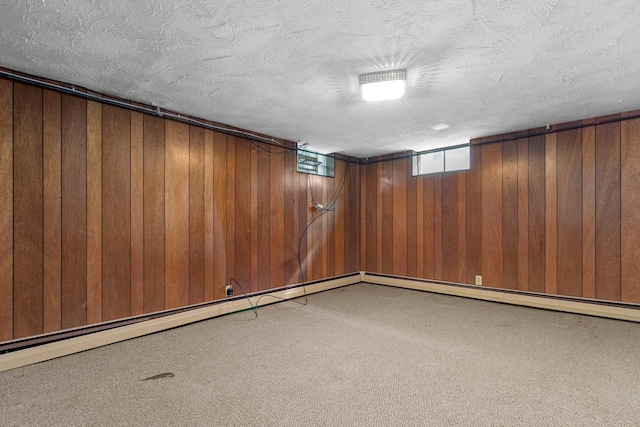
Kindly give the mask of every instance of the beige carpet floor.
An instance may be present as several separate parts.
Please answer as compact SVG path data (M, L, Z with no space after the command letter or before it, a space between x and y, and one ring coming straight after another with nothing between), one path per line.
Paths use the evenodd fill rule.
M309 296L307 307L287 302L261 308L257 320L251 312L239 313L34 365L0 373L0 426L385 426L640 426L640 324L531 309L367 284L359 284Z

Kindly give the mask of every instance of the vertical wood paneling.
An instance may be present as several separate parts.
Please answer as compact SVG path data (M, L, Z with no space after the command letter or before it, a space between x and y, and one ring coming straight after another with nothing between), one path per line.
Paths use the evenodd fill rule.
M296 214L294 210L294 201L296 196L294 183L296 171L295 172L297 158L295 151L288 151L283 155L285 164L284 179L284 263L284 284L290 284L295 283L296 271L296 248L297 242L293 225L293 219ZM332 276L334 269L331 269ZM333 240L330 244L334 244Z
M529 196L528 215L529 224L528 229L528 250L529 258L528 273L529 281L528 290L532 292L545 292L545 181L545 141L544 136L528 138L529 165L529 174L528 178L529 184L528 192Z
M13 287L13 252L14 248L13 243L14 234L13 225L13 195L14 184L13 149L13 83L7 80L0 79L0 206L3 206L0 210L0 341L5 341L13 338L13 298L14 294Z
M236 224L235 220L236 190L236 171L235 146L237 143L236 138L232 136L227 136L226 167L226 246L227 250L226 269L227 276L226 280L228 284L231 277L235 278L235 232Z
M359 223L361 203L362 204L360 187L361 171L360 165L355 164L353 168L350 168L351 183L352 187L348 190L351 197L350 205L355 208L349 210L353 227L356 230L352 232L354 237L352 244L355 250L354 264L351 266L350 272L362 270L361 245L360 241L361 233L361 228Z
M424 267L424 193L424 180L420 177L416 177L416 237L417 241L416 252L416 257L417 267L416 276L420 278L425 278Z
M366 186L366 216L364 219L366 224L367 234L366 246L367 248L367 256L365 265L366 271L377 271L378 252L377 251L378 213L377 207L378 179L377 170L378 172L377 164L374 164L365 166Z
M323 226L321 218L321 212L314 208L312 211L312 218L309 220L311 225L307 234L309 248L310 278L314 280L322 276L322 267L323 261L322 246ZM323 201L321 200L322 194L322 178L315 176L310 176L309 184L311 201L310 206Z
M102 104L88 100L87 105L87 231L87 301L86 316L88 324L102 322Z
M500 144L487 144L482 147L482 238L483 245L482 258L482 265L483 285L493 287L502 287L502 218L503 194L502 183L503 179L502 148Z
M44 211L43 215L44 227L44 239L43 332L49 332L56 331L61 329L61 188L61 94L56 92L45 90L43 94L43 130L44 134L43 147L43 181Z
M551 294L557 293L557 147L556 143L558 135L554 133L546 136L545 141L545 244L545 284L545 292Z
M250 269L251 283L250 287L252 292L258 291L258 282L259 278L258 269L259 264L258 239L258 186L259 181L258 176L259 152L258 145L252 142L250 149L250 183L251 191L250 196L251 248L251 256Z
M309 207L307 195L308 193L308 183L307 176L302 173L298 173L298 197L299 201L298 218L299 229L297 239L297 255L299 256L298 263L299 261L298 267L300 270L300 281L307 281L309 278L308 269L307 230Z
M204 196L204 129L189 125L189 304L204 302L205 298L205 269Z
M251 223L251 199L250 195L251 175L247 169L251 161L249 145L246 140L236 139L236 152L235 156L236 164L235 193L236 191L235 204L235 263L236 267L234 277L242 286L245 291L249 291L251 282ZM280 260L282 264L282 257Z
M270 157L270 263L270 285L275 287L284 285L284 201L284 159L282 155L275 155Z
M258 240L257 238L258 268L258 290L268 289L270 282L270 182L270 161L269 154L261 150L258 153L258 159L257 218Z
M13 275L14 279L14 337L19 338L42 333L43 328L43 176L42 127L42 89L15 82L14 87L14 150L13 154L14 168L14 249L13 253L14 263Z
M407 241L406 250L407 268L406 275L410 277L417 277L417 236L418 232L417 225L417 178L411 176L410 172L411 164L408 164L406 173L407 179L406 206L406 237Z
M595 209L596 186L595 165L595 125L582 129L583 134L582 139L582 162L583 166L582 181L582 238L583 246L582 256L583 276L582 296L586 298L595 298L596 281L595 268L596 261L595 234L596 230Z
M345 235L345 214L346 212L345 193L344 189L340 192L341 182L338 178L334 180L334 190L335 194L339 194L335 209L334 215L336 216L335 225L335 233L336 237L335 244L335 271L336 275L344 274L347 272L345 268L345 243L353 237ZM335 166L335 172L337 177L345 176L346 169L347 165L345 161L336 161Z
M502 144L502 169L503 173L502 180L502 202L503 206L502 213L502 283L504 288L513 289L518 289L518 145L517 141L510 141Z
M434 278L437 280L442 280L443 266L443 232L442 209L442 174L438 174L434 176L434 258Z
M458 174L454 173L450 173L442 175L442 260L442 279L446 281L453 282L457 282L458 252Z
M457 173L458 189L458 210L457 214L458 228L458 263L457 267L458 271L457 278L457 282L461 283L465 283L466 277L466 237L466 173Z
M130 111L106 105L103 108L103 181L102 185L103 197L103 262L102 291L103 321L131 316L131 150Z
M334 204L334 210L325 215L326 219L325 228L325 241L323 245L323 257L325 262L326 268L323 268L323 277L331 277L335 275L335 257L334 257L336 237L335 232L335 221L336 213ZM325 196L324 200L329 203L333 200L336 194L335 189L335 183L336 179L325 179ZM287 197L285 200L285 214L289 209L287 206ZM287 236L287 230L291 227L285 226L285 239ZM291 224L290 220L288 221L285 215L285 224ZM287 255L285 269L288 264L288 253ZM285 178L290 174L285 173Z
M143 212L143 113L131 112L131 151L130 155L131 169L131 282L131 315L141 315L144 311L144 302L143 261L144 256L143 249L144 237Z
M596 298L606 300L620 301L620 259L621 229L620 210L621 203L620 160L620 123L610 123L596 126L596 280Z
M582 131L578 129L557 133L557 140L557 291L560 295L582 296L582 228L583 224L581 207L582 203Z
M482 146L471 146L470 161L471 169L466 175L466 205L467 209L466 220L467 242L467 262L466 283L475 284L475 275L482 275L482 166Z
M213 153L214 167L213 165L214 211L214 217L213 221L214 229L214 235L213 248L214 256L213 260L214 270L214 295L216 299L224 298L225 294L225 286L227 283L226 260L227 256L226 243L226 195L227 187L226 182L227 178L226 163L227 141L227 135L218 132L214 133Z
M518 262L518 278L517 289L525 291L528 290L529 280L528 270L529 252L528 253L529 246L528 233L529 225L529 169L528 164L529 152L528 148L529 144L527 138L518 139L518 163L517 167L518 181L518 195L517 199L518 211L518 230L517 234Z
M637 281L640 276L640 262L638 262L638 254L640 254L640 134L640 119L635 119L622 122L621 127L621 258L621 298L623 302L640 303L640 286Z
M166 120L165 125L165 307L168 309L187 305L189 301L189 182L189 125Z
M144 163L144 204L143 208L144 230L144 312L147 313L163 310L165 306L165 126L163 120L154 116L144 115L144 145L143 149Z
M84 325L87 321L87 265L88 261L87 228L87 104L84 100L67 95L62 95L62 123L61 145L62 157L61 161L62 219L62 236L61 247L62 253L61 276L62 280L61 287L62 293L61 297L62 313L61 325L63 329ZM127 263L124 268L129 268Z
M205 286L204 295L205 301L212 301L214 298L214 264L213 260L214 256L214 192L213 169L214 162L213 157L213 144L214 138L212 130L205 130L204 139L204 200L205 204L204 209L204 222L205 267ZM256 193L255 187L252 187L252 193Z
M424 277L430 279L435 279L435 208L435 181L433 176L422 176L423 184L423 241L424 249L423 253L424 257Z
M382 250L381 254L382 262L382 273L393 274L393 236L394 232L393 227L393 165L391 161L380 162L380 189L382 198L381 202L382 206Z
M407 272L407 185L406 175L407 175L406 167L408 159L400 159L392 162L393 172L393 183L392 187L393 201L393 235L392 239L393 245L393 264L392 269L394 275L406 276Z

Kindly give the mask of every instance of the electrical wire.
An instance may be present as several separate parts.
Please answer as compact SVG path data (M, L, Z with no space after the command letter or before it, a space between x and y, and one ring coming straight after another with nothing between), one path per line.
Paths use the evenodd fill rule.
M249 296L244 290L240 283L234 278L230 276L230 281L236 284L239 288L248 302L254 314L254 318L249 320L254 320L258 317L258 313L259 303L262 298L268 297L283 301L291 301L296 303L302 306L306 306L308 303L307 295L305 286L302 287L303 289L304 302L297 301L298 297L290 299L280 297L268 294L261 295L256 301L255 303L251 303L251 299ZM230 285L233 286L233 284Z
M340 186L332 199L329 203L326 208L319 210L319 214L314 217L306 226L301 234L298 242L297 253L298 263L300 274L301 282L305 283L304 271L302 266L301 257L301 244L304 237L307 232L314 222L320 218L327 213L335 210L335 205L340 195L343 190L349 170L349 164L347 161L346 165L344 175ZM313 201L313 194L312 196L312 203Z

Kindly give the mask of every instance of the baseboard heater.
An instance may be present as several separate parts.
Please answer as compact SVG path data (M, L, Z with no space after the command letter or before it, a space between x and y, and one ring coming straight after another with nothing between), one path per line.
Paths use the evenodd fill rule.
M405 277L375 273L364 273L363 281L368 283L424 291L508 304L601 317L627 321L640 322L640 304L636 304L554 295L480 286Z
M16 340L8 341L0 345L0 372L130 339L233 313L301 297L307 295L362 282L362 275L358 272L350 274L247 294L211 302L134 317L47 334Z

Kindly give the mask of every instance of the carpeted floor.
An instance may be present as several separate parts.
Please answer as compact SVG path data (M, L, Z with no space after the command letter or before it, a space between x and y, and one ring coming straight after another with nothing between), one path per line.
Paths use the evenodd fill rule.
M354 426L366 425L435 426L572 426L640 426L640 324L532 309L366 284L360 284L309 296L307 307L288 302L261 308L257 320L251 312L240 313L38 364L0 374L0 426L296 426L311 425Z

